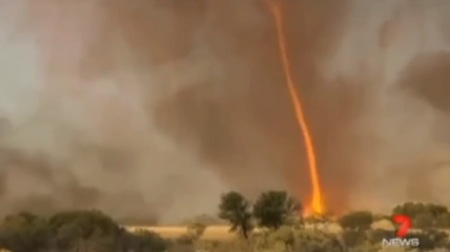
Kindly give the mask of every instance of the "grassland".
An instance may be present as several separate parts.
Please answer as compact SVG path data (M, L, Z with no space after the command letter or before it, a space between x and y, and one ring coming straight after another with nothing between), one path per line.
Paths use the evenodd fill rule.
M162 237L168 239L172 239L181 237L189 232L186 226L127 226L126 229L131 232L135 232L140 230L151 231L157 233ZM231 239L235 238L235 234L229 232L229 226L208 226L203 234L202 239L211 240L218 240Z
M168 239L173 239L181 237L189 232L187 226L125 226L126 229L131 232L135 232L139 230L143 230L150 231L157 233L162 237ZM229 226L225 226L213 225L206 228L201 238L207 240L221 240L232 239L236 237L234 233L229 232ZM327 223L329 224L307 225L306 224L305 228L312 229L318 229L325 230L332 233L337 233L341 232L340 226L336 223ZM373 223L372 227L377 229L394 230L394 228L389 221L379 221L374 223ZM445 231L450 234L450 229Z
M184 235L188 234L188 228L184 226L127 226L126 229L131 232L135 232L141 230L149 231L157 233L163 238L172 239L181 237ZM234 233L229 232L230 226L208 226L203 234L202 239L209 240L217 240L232 239L236 237ZM306 228L315 228L324 229L330 232L336 233L340 231L340 227L336 224L333 223L325 225L319 225L315 226L307 225ZM256 232L260 231L257 228Z

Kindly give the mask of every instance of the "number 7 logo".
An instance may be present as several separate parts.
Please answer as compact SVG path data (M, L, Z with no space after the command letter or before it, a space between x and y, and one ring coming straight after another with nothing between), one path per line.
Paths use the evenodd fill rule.
M409 216L403 215L394 215L393 218L394 222L400 225L396 235L401 238L405 236L412 225L412 222Z

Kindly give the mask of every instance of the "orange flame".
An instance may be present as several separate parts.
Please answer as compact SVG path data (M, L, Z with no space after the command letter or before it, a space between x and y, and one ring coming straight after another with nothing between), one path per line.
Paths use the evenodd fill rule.
M283 14L281 6L279 3L275 3L276 0L272 0L269 5L275 20L280 55L283 66L286 81L293 104L295 111L296 118L302 133L307 153L308 163L312 186L312 198L310 204L311 209L314 214L324 214L325 210L324 202L322 197L322 193L318 171L316 155L314 146L309 127L304 113L302 104L299 96L292 76L291 67L288 55L287 45L285 36L283 20Z

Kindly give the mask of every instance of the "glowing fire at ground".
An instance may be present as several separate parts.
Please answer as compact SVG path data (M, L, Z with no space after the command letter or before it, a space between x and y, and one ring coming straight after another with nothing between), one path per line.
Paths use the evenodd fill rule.
M295 110L296 118L304 138L304 143L306 148L309 168L312 186L312 198L309 206L314 214L324 214L325 210L324 202L322 197L322 193L318 171L315 150L307 121L303 109L302 104L295 85L292 75L290 63L288 56L286 39L285 36L283 20L283 14L281 4L274 2L277 0L272 0L269 5L274 17L276 26L280 55L282 62L288 88ZM308 207L305 211L309 211Z

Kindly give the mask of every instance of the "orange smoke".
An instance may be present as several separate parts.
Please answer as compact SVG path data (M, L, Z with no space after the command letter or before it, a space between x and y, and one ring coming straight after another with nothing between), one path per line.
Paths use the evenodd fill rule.
M325 210L324 202L322 197L322 193L318 171L315 149L307 121L303 109L302 104L295 85L292 75L290 63L288 56L286 39L284 29L282 8L280 4L273 2L277 0L273 0L269 5L274 17L276 26L279 49L280 56L282 61L286 81L294 107L297 121L302 132L307 153L308 163L312 186L312 199L309 208L316 214L323 214ZM309 210L307 206L307 211Z

